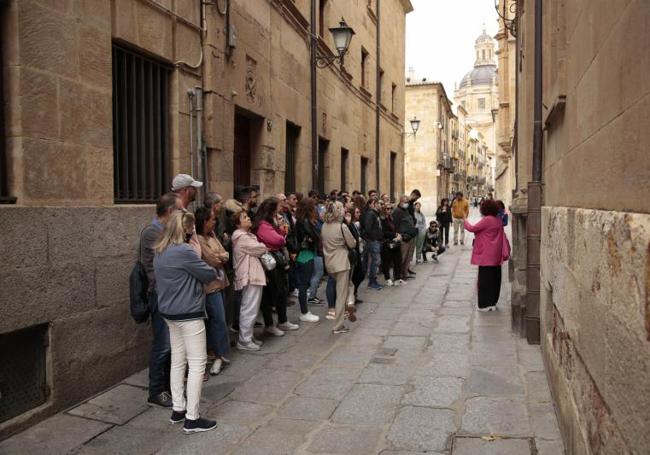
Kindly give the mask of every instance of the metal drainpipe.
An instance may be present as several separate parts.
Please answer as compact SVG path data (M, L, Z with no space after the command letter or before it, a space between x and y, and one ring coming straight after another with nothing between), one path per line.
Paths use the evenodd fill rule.
M187 95L188 95L189 111L189 144L190 166L190 172L193 177L195 175L194 168L194 141L193 128L194 106L193 100L194 94L194 90L188 90Z
M311 21L310 28L310 59L311 81L311 138L313 174L312 181L312 189L319 189L319 170L317 115L317 87L316 56L317 46L316 23L316 0L311 0L311 6L310 17Z
M197 132L196 143L197 173L204 183L203 187L199 189L199 196L197 200L202 201L206 191L207 191L207 174L206 170L207 166L205 144L203 138L203 88L197 85L195 88L196 103L195 107L196 117L196 126Z
M376 138L375 142L376 180L376 189L380 195L381 194L380 185L380 109L380 104L382 100L381 85L381 78L380 59L381 55L380 38L381 33L380 10L381 0L376 0L376 19L377 23L376 28L376 54L377 52L376 61L376 90L377 94L376 99L376 119L375 132Z
M535 0L535 57L534 106L534 126L532 166L532 179L528 184L527 244L527 294L524 320L528 344L540 344L540 265L541 229L542 181L543 126L542 123L542 66L543 62L542 49L542 32L543 20L542 15L543 9L542 0Z

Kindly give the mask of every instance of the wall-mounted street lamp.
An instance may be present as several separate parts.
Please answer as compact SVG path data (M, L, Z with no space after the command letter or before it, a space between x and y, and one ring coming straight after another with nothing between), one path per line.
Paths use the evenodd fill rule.
M328 29L332 35L333 40L338 53L336 56L326 56L318 55L316 58L317 67L324 68L338 61L342 66L344 62L344 57L348 50L353 36L355 33L353 29L349 26L347 24L342 17L338 27L332 27Z
M415 117L413 117L410 121L412 132L404 132L403 135L406 136L413 136L415 141L415 139L416 135L419 129L421 121Z

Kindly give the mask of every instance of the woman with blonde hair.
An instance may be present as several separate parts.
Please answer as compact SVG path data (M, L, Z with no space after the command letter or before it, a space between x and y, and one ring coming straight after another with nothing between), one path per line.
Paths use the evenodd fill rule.
M321 233L326 270L334 277L336 284L336 304L335 308L336 316L333 328L333 334L344 333L350 331L343 325L349 286L349 273L351 266L349 259L349 251L355 248L357 243L349 229L344 223L344 208L342 202L334 202L329 204L323 217L324 221Z
M206 315L205 295L203 286L224 276L202 260L189 243L194 233L194 217L191 213L183 211L175 211L165 226L161 239L155 246L154 269L159 311L169 327L171 351L171 363L170 382L172 395L173 411L170 419L172 423L184 422L184 433L193 433L211 430L217 426L216 421L201 418L199 414L199 404L207 357L204 319ZM186 364L189 368L187 381L186 400L184 381Z

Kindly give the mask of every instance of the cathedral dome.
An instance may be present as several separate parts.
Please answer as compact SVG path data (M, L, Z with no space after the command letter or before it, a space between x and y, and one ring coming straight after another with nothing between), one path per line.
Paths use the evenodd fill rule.
M472 86L479 85L492 85L495 80L496 72L496 65L483 65L474 67L471 71L466 74L461 81L460 86L462 88L467 86L471 84Z

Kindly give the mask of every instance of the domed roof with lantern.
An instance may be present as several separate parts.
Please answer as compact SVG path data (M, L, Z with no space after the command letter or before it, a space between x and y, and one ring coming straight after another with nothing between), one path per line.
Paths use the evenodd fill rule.
M460 83L458 88L463 88L472 85L492 85L497 83L496 74L497 67L494 58L494 39L487 33L484 27L482 32L475 41L475 47L476 59L472 70L465 74Z

